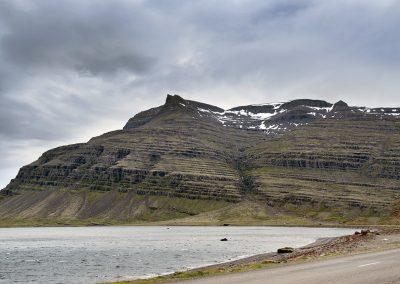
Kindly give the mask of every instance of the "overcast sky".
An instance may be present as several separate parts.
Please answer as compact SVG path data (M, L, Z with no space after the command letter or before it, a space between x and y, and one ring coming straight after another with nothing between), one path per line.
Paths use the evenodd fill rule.
M58 1L50 0L36 1L0 0L0 188L6 185L22 165L32 162L45 150L63 144L87 141L90 137L122 127L126 121L138 111L162 104L167 93L179 94L186 98L207 102L227 108L237 105L291 100L297 98L318 98L333 102L342 99L353 105L382 106L400 106L400 1L382 0L314 0L273 1L261 0L169 1L165 0L153 1Z

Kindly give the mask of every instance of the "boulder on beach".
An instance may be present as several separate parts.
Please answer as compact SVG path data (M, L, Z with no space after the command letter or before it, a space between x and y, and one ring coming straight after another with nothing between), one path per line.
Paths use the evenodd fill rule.
M364 236L369 234L370 232L370 230L361 230L361 235L363 235Z
M281 254L284 253L290 253L294 252L294 248L290 247L282 247L284 248L279 248L277 251L277 253Z
M368 229L365 230L361 230L360 232L358 231L355 232L354 235L358 235L365 236L372 234L377 234L378 236L379 232L373 232Z

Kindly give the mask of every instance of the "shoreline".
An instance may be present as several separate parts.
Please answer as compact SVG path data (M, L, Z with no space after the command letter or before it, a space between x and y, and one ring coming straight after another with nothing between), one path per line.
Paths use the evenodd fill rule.
M189 268L183 272L193 272L200 271L206 269L224 268L229 266L249 263L255 261L260 258L265 258L269 256L278 255L274 252L269 252L265 253L258 254L245 256L242 257L240 256L235 259L221 262L220 263L204 265L202 266ZM179 271L172 271L164 273L149 275L150 276L143 275L145 276L140 276L136 279L126 280L122 280L122 284L123 283L133 281L148 280L160 277L168 276L173 275L177 273L182 273ZM327 240L338 238L341 237L327 237L325 238L319 238L311 243L295 249L297 250L303 248L317 244L316 245ZM121 281L115 280L117 281L107 282L108 283L120 283Z
M266 223L260 224L236 223L220 224L222 223L200 223L186 224L158 222L136 223L116 223L112 224L98 223L87 223L83 224L65 223L35 223L31 224L21 223L10 224L1 222L5 220L0 220L0 228L45 228L74 227L78 228L85 227L288 227L317 228L377 228L399 228L399 225L395 224L337 224L333 223L329 224L278 224L274 223L270 224Z
M366 234L356 234L334 237L320 238L310 244L294 249L293 253L279 254L276 252L269 252L255 255L239 259L176 272L165 275L161 275L154 277L129 280L106 282L116 284L147 284L176 282L193 279L232 273L236 273L270 268L304 262L317 261L329 258L366 253L376 251L381 251L396 248L400 248L400 228L380 228L369 226ZM390 243L388 237L392 240Z

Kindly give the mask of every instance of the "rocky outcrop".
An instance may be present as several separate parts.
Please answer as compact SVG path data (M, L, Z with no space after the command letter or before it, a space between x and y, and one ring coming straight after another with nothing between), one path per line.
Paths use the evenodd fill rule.
M278 254L292 253L294 252L294 248L290 247L282 247L284 248L279 248L277 251Z
M279 107L281 108L290 110L300 106L312 107L321 108L328 108L332 106L332 104L325 101L319 100L301 99L297 99L299 100L295 100L285 103L284 103Z
M162 107L156 107L139 113L129 120L123 128L125 130L133 129L141 126L151 121L151 119L157 115L160 112L161 108Z
M316 112L315 114L314 110L308 107L304 106L297 106L285 111L279 113L273 117L269 120L272 123L308 123L316 119L317 119Z
M351 109L349 108L348 104L341 100L337 102L333 105L333 107L332 111L336 112L341 111L347 111Z

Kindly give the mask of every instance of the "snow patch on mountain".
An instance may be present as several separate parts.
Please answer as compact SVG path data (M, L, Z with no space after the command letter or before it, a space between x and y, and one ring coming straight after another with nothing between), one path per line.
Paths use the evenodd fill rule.
M330 119L339 118L346 114L342 112L353 113L361 112L369 115L392 116L400 117L400 108L378 108L356 107L350 107L343 109L334 108L334 105L326 106L331 104L322 102L320 106L316 106L315 101L310 103L302 101L300 104L283 103L283 102L274 103L258 104L249 105L233 108L229 110L218 111L197 107L200 116L206 115L219 121L222 125L236 128L254 130L261 130L267 133L282 133L307 124L314 119Z

